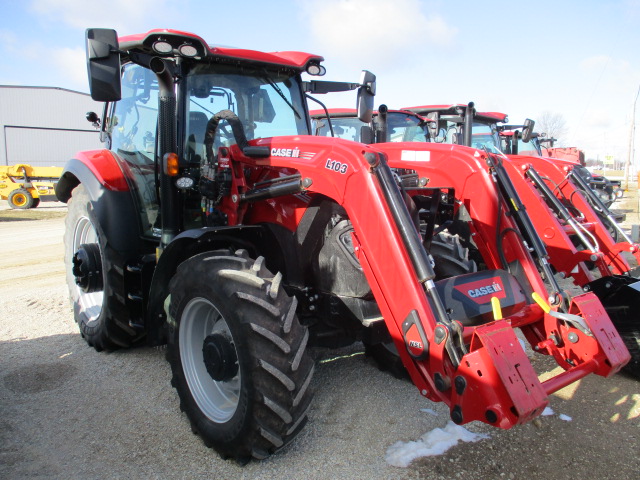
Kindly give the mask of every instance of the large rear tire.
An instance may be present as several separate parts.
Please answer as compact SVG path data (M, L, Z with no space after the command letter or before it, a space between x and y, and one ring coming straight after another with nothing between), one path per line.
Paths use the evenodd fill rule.
M628 364L623 367L622 371L640 381L640 326L636 320L633 324L623 324L613 322L621 338L627 347L631 355L631 359Z
M469 259L469 250L461 245L459 236L445 231L439 233L432 239L430 253L434 260L434 271L438 280L477 271L477 266L475 262ZM365 344L365 354L374 360L379 368L390 373L395 377L401 379L408 379L409 375L401 359L395 346L392 342L386 342L371 345Z
M191 423L192 430L201 436L205 444L219 452L223 458L233 458L242 464L253 458L262 459L275 452L292 440L305 424L312 396L309 386L314 368L313 362L306 350L309 333L299 322L295 314L297 301L286 294L281 285L281 274L273 275L265 268L263 258L251 259L243 249L233 254L225 249L196 255L181 264L170 284L170 296L168 300L169 341L167 355L173 373L172 384L178 392L181 410L185 412Z
M131 346L141 335L128 324L129 317L125 303L123 272L123 263L105 235L91 205L90 197L85 187L80 183L73 191L68 204L64 238L66 277L75 318L82 336L88 344L98 351L116 349ZM80 245L94 244L98 247L102 276L102 288L95 291L87 292L77 285L74 273L74 256Z
M615 243L618 243L620 240L620 236L618 231L615 227L611 225L609 219L603 214L597 211L596 214L603 226L605 227Z

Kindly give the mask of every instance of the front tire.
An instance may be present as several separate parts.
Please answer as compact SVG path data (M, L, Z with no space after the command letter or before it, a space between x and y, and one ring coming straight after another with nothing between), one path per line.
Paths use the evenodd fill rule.
M34 199L30 192L25 189L19 188L11 192L8 197L8 202L9 206L13 209L28 209L32 208L34 203Z
M68 204L64 237L66 277L75 318L82 336L88 344L98 351L111 350L131 346L140 336L138 332L129 326L124 292L123 263L105 235L91 205L91 199L85 187L81 183L73 191ZM74 266L74 256L81 245L97 245L101 265L102 287L94 291L86 292L76 283L76 278L73 272Z
M275 452L292 440L305 424L311 399L310 383L314 369L313 362L306 351L309 331L298 322L295 312L297 301L286 294L280 284L282 275L272 275L263 264L264 258L251 259L243 249L233 254L225 249L196 255L181 264L170 284L170 296L168 300L169 341L167 355L172 371L172 384L178 392L181 408L190 420L193 431L201 436L205 444L219 452L225 458L233 458L243 464L252 458L262 459Z

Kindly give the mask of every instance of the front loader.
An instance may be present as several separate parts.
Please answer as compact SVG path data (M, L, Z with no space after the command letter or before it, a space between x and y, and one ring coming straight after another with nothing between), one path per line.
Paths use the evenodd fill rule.
M522 324L517 320L511 320L513 326L519 326L536 351L551 355L570 372L580 370L571 355L563 361L554 346L560 337L555 335L540 337L539 322L542 317L551 322L567 322L580 330L585 327L584 319L598 317L609 320L600 302L593 293L571 296L555 281L553 259L544 241L538 234L539 226L532 221L511 179L510 164L504 161L504 155L445 143L431 144L428 153L418 151L424 143L412 143L407 139L420 139L414 129L421 126L427 133L430 121L408 111L391 111L382 106L370 125L372 132L360 136L374 139L376 147L383 149L388 156L390 165L403 179L404 189L417 205L424 225L424 244L433 255L437 267L441 260L450 260L454 254L462 260L468 257L474 261L480 271L504 271L514 276L524 288L526 301L545 310L546 314L532 309ZM333 121L333 129L341 131L356 128L354 112L328 112ZM448 197L425 199L422 187L448 188ZM475 292L474 300L483 305L487 312L491 311L491 294ZM466 132L455 131L441 132L441 138L454 140ZM315 111L316 126L328 121L326 112ZM323 126L318 133L327 134L329 130ZM446 305L454 306L455 296ZM442 280L436 284L447 285L449 281ZM449 243L448 253L442 246ZM464 152L474 153L465 157ZM487 141L476 137L476 141Z
M384 150L375 145L312 135L306 95L358 89L359 118L366 123L371 119L375 77L366 71L359 83L303 81L301 74L323 75L322 57L299 52L268 53L209 45L196 35L171 29L118 38L114 30L88 29L86 41L91 97L106 104L100 123L106 149L79 153L65 168L55 191L59 199L68 203L65 239L67 278L76 321L85 340L97 350L168 344L167 355L181 408L206 445L239 462L264 458L286 446L304 426L311 402L313 361L306 348L310 345L337 347L361 340L367 344L393 344L414 384L426 398L447 403L452 418L458 425L477 420L505 429L539 416L549 402L546 395L592 372L605 376L615 373L628 361L628 352L606 316L593 312L578 323L584 302L575 304L570 316L543 314L543 307L528 300L527 294L544 290L539 281L522 287L513 272L472 273L444 287L434 284L435 273L416 224L411 199L403 196ZM530 341L554 355L569 370L541 383L514 333L514 325L528 329ZM497 297L496 313L480 312L469 326L464 310L453 310L453 298L462 297L455 305L479 306L478 297ZM474 159L475 150L451 151L438 145L433 157ZM526 253L520 241L506 240L508 258ZM425 197L440 198L447 189L419 189ZM414 153L428 156L432 146L424 143Z
M534 123L529 120L519 127L499 126L497 122L507 122L506 114L494 112L476 112L473 104L465 105L412 107L406 110L424 115L439 125L430 124L433 130L445 127L451 132L449 139L498 153L505 170L501 183L511 182L518 197L529 213L535 228L544 242L553 270L564 278L571 278L575 285L596 294L604 306L633 356L624 371L640 379L640 322L636 313L640 307L639 282L625 255L632 255L640 262L640 245L633 243L618 223L602 197L590 184L584 173L584 167L567 160L543 157L533 129ZM518 155L518 149L528 155ZM506 150L508 155L502 155L500 150Z

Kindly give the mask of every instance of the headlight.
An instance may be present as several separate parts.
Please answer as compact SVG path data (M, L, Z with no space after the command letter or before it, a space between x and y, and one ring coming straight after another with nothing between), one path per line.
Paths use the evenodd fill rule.
M162 40L157 41L153 43L153 48L157 53L164 54L168 54L172 52L173 48L171 44L167 42Z
M194 179L190 177L184 176L186 177L181 177L177 178L175 183L178 189L189 189L193 187L195 183Z

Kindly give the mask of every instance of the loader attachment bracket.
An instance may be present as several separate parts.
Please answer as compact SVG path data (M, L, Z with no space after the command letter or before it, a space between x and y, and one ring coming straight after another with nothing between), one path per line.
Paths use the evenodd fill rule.
M540 414L548 404L547 396L528 358L508 321L499 320L476 328L471 343L471 352L465 356L456 373L466 379L468 384L467 393L460 396L451 403L460 405L465 422L476 419L488 422L501 428L509 428L514 425L526 423Z
M594 373L601 376L608 377L619 371L630 359L630 355L624 343L610 319L603 305L593 292L573 297L569 314L580 314L594 337L582 336L580 340L573 345L574 356L585 358L590 355L597 364Z

